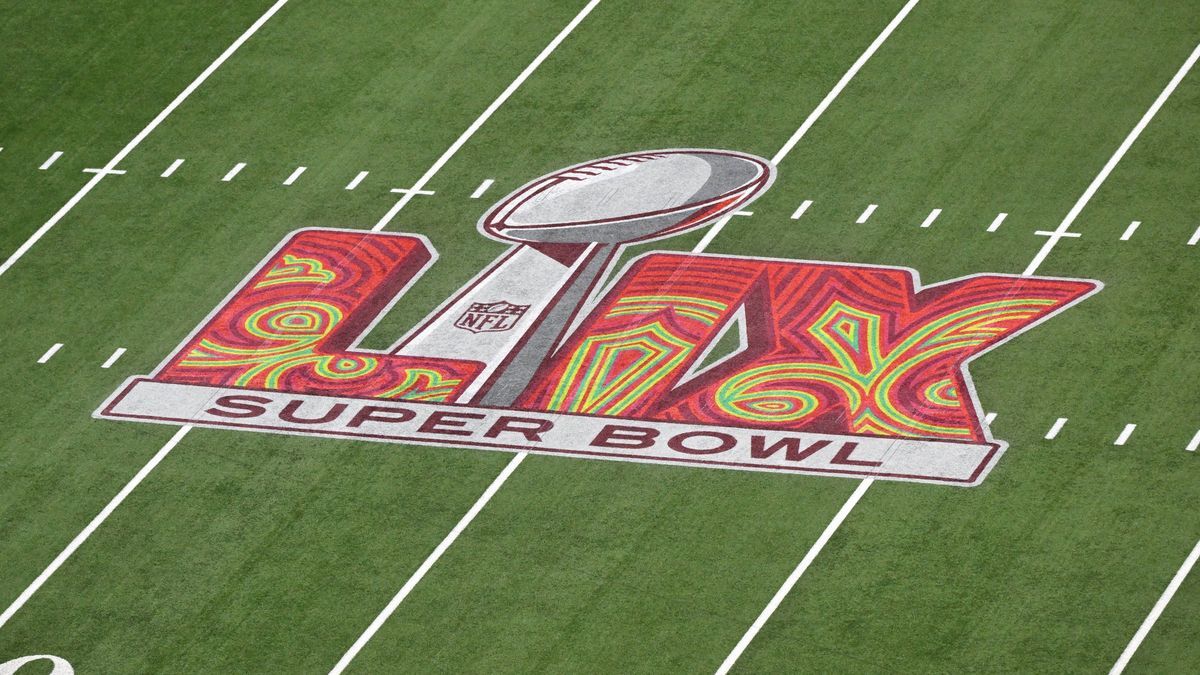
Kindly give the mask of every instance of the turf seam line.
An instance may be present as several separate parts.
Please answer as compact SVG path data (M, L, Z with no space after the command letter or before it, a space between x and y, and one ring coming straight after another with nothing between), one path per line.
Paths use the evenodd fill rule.
M329 675L340 675L411 592L458 537L482 510L527 456L527 452L518 452L508 463L454 527L423 562L331 670Z
M157 115L105 165L105 169L112 170L123 160L210 76L281 8L286 4L289 0L278 0L223 52ZM0 277L4 274L91 191L108 174L104 173L95 173L91 179L0 265Z
M1110 675L1120 675L1171 600L1200 557L1200 542L1199 540L1170 582L1115 663L1109 671Z
M188 433L192 428L191 424L180 427L162 447L64 549L50 564L13 602L0 616L0 630L8 622L41 587L116 509Z
M455 141L409 189L403 192L403 196L392 206L371 230L377 232L385 228L397 214L416 194L420 194L425 186L491 116L521 85L587 16L602 0L591 0L552 40L534 59Z

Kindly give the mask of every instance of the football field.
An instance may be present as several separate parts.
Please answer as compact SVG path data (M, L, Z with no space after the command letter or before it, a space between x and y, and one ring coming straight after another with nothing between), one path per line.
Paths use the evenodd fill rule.
M1200 526L1200 88L1200 4L1194 1L747 0L572 0L71 2L0 0L0 613L0 673L476 673L1200 672ZM978 275L1087 281L1090 296L968 362L980 438L1008 444L963 486L895 479L865 470L835 475L601 459L453 442L378 442L363 438L101 419L94 415L131 377L153 375L294 231L332 227L372 241L423 241L437 253L345 354L391 350L511 248L475 225L499 200L542 175L599 158L675 147L724 149L770 160L775 182L752 205L671 237L620 247L587 306L658 251L688 261L816 261L853 269L911 269L918 289ZM745 304L737 321L755 325L790 297Z

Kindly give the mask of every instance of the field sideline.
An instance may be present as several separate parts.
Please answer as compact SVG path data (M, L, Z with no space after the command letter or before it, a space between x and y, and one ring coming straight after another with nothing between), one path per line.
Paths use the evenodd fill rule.
M46 653L83 672L664 672L1191 672L1200 667L1196 620L1200 519L1186 506L1200 497L1196 255L1200 254L1200 158L1199 36L1192 3L1058 2L653 3L607 0L517 3L209 2L156 6L124 0L86 7L65 1L11 6L1 17L0 105L0 322L0 426L0 663ZM495 200L540 174L594 157L664 147L729 148L773 158L779 179L748 215L727 217L710 229L628 248L624 260L655 249L911 267L925 284L983 272L1101 280L1102 292L970 365L989 428L1010 447L983 484L970 487L729 471L114 422L90 416L126 376L149 373L286 233L304 227L373 229L427 236L439 258L362 343L384 350L506 248L477 234L474 223Z

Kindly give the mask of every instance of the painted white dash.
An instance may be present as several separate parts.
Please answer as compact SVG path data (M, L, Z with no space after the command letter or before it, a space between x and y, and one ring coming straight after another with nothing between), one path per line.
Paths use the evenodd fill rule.
M1133 235L1142 222L1140 221L1133 221L1126 229L1119 239L1122 241L1128 241Z
M1188 241L1186 245L1193 246L1200 242L1200 228L1199 226Z
M793 213L790 218L797 221L803 215L813 203L812 200L804 200L800 205Z
M1186 450L1190 452L1195 452L1200 446L1200 430L1198 430L1192 438L1186 447Z
M126 352L126 348L121 347L116 349L113 353L101 366L102 369L109 369Z
M1055 421L1044 437L1047 440L1054 440L1060 432L1067 422L1068 418L1060 418Z
M361 171L345 186L345 190L353 190L369 175L369 171Z
M307 167L303 166L298 166L285 180L282 184L285 186L289 186L295 183L298 178L306 171Z
M63 347L63 343L56 343L51 347L38 359L37 363L42 364L47 362Z
M241 170L245 168L246 163L242 162L238 162L222 179L221 178L222 182L227 182L232 181L234 177L236 177Z
M170 162L170 166L167 167L167 171L162 172L157 178L170 178L170 174L175 173L175 170L184 165L184 160L175 160L174 162Z
M984 420L985 424L990 426L993 423L997 416L997 413L993 412L988 412L985 416Z
M43 162L39 167L40 170L47 170L64 154L63 151L55 151L52 155Z
M869 218L876 209L878 205L876 204L870 204L862 213L859 217L855 223L860 224L866 223Z
M926 228L930 227L940 214L942 209L933 209L920 226L922 228Z
M469 197L473 199L479 199L494 183L494 179L489 178L483 181Z
M753 216L753 212L740 210L733 213L732 215L737 216Z
M1137 424L1126 424L1121 432L1113 444L1120 447L1126 443L1136 428Z
M998 214L988 227L986 232L994 232L998 230L1006 218L1008 214L1003 212Z

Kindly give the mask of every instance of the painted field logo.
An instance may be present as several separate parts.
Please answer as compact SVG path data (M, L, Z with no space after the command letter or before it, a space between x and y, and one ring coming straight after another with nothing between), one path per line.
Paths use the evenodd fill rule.
M728 151L675 149L622 155L580 164L537 179L497 202L478 222L482 234L514 245L386 351L361 350L356 343L436 259L432 245L423 236L316 228L292 232L149 377L132 377L95 413L99 417L434 445L513 450L635 461L769 471L862 476L967 485L981 481L1005 448L985 427L967 367L969 361L1100 289L1097 281L979 274L922 287L915 271L902 268L737 256L655 252L641 255L616 274L612 268L623 246L687 232L741 209L771 185L774 169L760 157Z
M501 332L511 330L523 314L529 309L529 305L516 305L503 301L491 303L472 303L469 307L455 322L455 326L473 333L488 332Z

